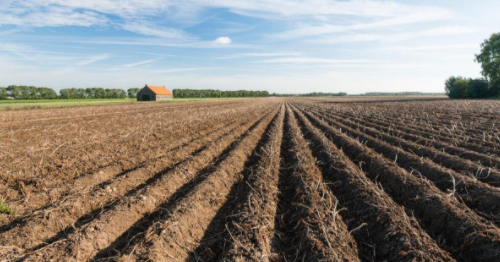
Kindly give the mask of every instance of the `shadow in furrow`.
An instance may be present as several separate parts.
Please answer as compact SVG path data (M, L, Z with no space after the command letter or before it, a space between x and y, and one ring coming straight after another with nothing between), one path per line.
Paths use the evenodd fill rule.
M196 137L175 147L170 149L165 153L160 156L155 157L149 160L150 161L153 159L158 159L162 157L164 157L169 153L177 151L189 145L195 141L202 139L203 137L207 137L235 123L237 121L232 121L225 125L209 132L202 137ZM148 162L143 162L138 165L138 166L120 173L116 175L111 179L107 181L102 182L97 186L100 187L104 188L108 185L111 184L114 180L123 176L130 172L131 172L141 167L145 166ZM207 147L204 147L198 150L197 150L192 154L193 156L205 149ZM241 126L239 125L230 130L229 132L224 133L224 136L225 135L233 131L239 127Z
M249 178L258 168L258 163L262 160L262 156L265 145L269 143L271 138L271 128L275 125L279 118L279 112L267 127L263 135L249 157L246 161L242 173L242 179L232 187L227 200L217 213L205 231L204 235L200 241L200 245L191 253L186 261L195 262L204 261L220 261L222 253L224 253L227 241L230 237L227 230L226 225L232 223L235 214L240 212L239 204L247 200L251 189L247 184Z
M112 243L106 248L101 250L91 261L104 261L113 260L124 251L140 242L144 241L146 231L157 223L162 223L170 218L172 211L176 209L177 205L191 192L211 174L216 171L217 167L226 159L229 154L251 131L255 129L260 122L267 116L267 114L255 123L243 134L235 140L227 147L222 152L215 160L212 164L197 173L192 180L184 185L175 192L168 200L158 207L156 211L146 215L132 226ZM207 147L205 146L196 152L200 153ZM158 234L161 232L154 232Z
M129 173L137 170L145 166L148 162L142 162L136 166L122 171L111 178L98 184L93 186L95 188L99 188L103 189L112 183L117 179L121 178ZM0 226L0 234L5 233L16 227L25 225L29 220L38 215L28 215L17 218L8 224ZM173 148L169 149L166 153L161 156L152 159L157 159L166 155L171 152L174 152L183 148L187 146L191 143L197 140L201 139L201 137L196 137L187 142ZM229 126L235 123L235 120L229 123L206 134L205 136L208 136ZM73 180L76 180L97 171L97 170L105 168L111 166L111 164L92 171L94 172L88 172L80 176L74 178ZM41 211L53 206L53 204L48 204L34 211ZM205 149L207 147L204 147L198 150L197 150L191 154L193 156ZM67 193L60 196L63 198L73 193L71 192L66 192ZM238 126L223 135L228 134L240 126Z
M99 218L102 213L112 208L123 199L129 196L133 195L140 190L160 179L162 176L178 167L180 165L189 160L189 158L194 156L203 150L206 146L196 150L196 151L187 158L160 172L156 174L145 182L134 188L130 190L124 195L119 198L112 201L108 203L104 206L84 215L77 220L74 224L67 227L59 232L54 236L48 239L43 243L32 248L30 251L35 251L66 237L66 236L75 232L77 228L79 228L92 221Z
M53 205L55 204L51 203L33 211L34 214L31 214L17 218L9 223L0 227L0 234L6 233L7 232L17 227L26 225L30 219L31 219L39 215L38 212L49 208L55 206ZM94 186L96 188L105 188L105 186L111 183L115 179L125 175L140 168L144 166L144 163L141 163L141 164L137 166L123 171L113 177L110 182L106 181ZM70 192L66 192L66 194L62 194L60 198L63 198L70 195L72 193Z
M291 183L290 178L294 171L293 155L289 152L292 150L290 133L286 131L290 129L288 122L289 120L289 115L288 110L286 110L283 129L283 142L281 143L280 154L281 162L279 174L278 187L279 194L278 199L277 210L274 223L275 233L274 237L271 240L271 254L278 254L278 258L275 258L274 261L281 261L288 255L288 247L292 246L291 242L293 238L293 229L286 222L287 220L294 211L292 201L294 192L294 188Z

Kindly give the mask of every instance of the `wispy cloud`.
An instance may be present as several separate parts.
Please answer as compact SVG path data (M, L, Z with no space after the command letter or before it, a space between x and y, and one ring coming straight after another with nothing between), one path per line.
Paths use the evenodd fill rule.
M86 27L98 25L102 26L107 24L108 20L106 16L102 14L89 10L77 11L70 7L60 6L52 6L48 8L43 8L39 7L31 8L27 7L23 10L20 6L17 10L22 10L18 13L5 11L0 11L2 18L0 21L0 25L13 25L23 27L49 27L72 26L81 26Z
M240 53L227 56L220 57L217 59L233 59L237 58L256 57L272 57L291 56L298 56L303 54L300 52L267 52L265 53Z
M168 74L181 73L185 72L200 71L206 71L215 70L218 68L206 67L194 67L192 68L177 68L163 69L151 70L151 72L159 74L167 73Z
M350 34L344 34L332 36L306 40L310 43L329 44L360 42L382 41L383 42L397 42L410 40L418 38L431 37L438 37L454 35L460 35L474 33L479 31L479 28L475 27L465 26L451 26L447 27L441 27L418 31L404 33L388 34L363 34L365 33L358 34L354 33Z
M155 36L163 38L174 39L183 39L181 40L194 39L191 37L183 31L178 29L172 28L168 28L156 26L149 23L141 22L143 23L135 22L131 22L123 25L122 26L123 29L132 32L139 34L151 36Z
M157 21L169 21L173 22L190 19L199 21L204 9L213 8L222 8L241 15L269 19L290 19L301 20L314 19L318 21L323 21L338 15L348 15L362 17L370 17L389 18L385 21L349 26L324 25L320 26L306 26L283 33L280 37L302 37L306 35L323 34L340 30L349 30L437 20L449 17L450 12L441 8L425 6L415 6L386 1L373 1L361 0L347 1L313 0L308 1L296 0L253 0L237 1L215 0L210 1L188 0L174 0L166 2L161 0L130 0L118 3L113 0L68 0L64 1L56 0L34 0L30 1L8 1L0 11L1 16L0 25L11 25L35 27L52 26L93 26L118 25L126 30L143 34L170 38L175 37L185 37L181 31L161 27ZM118 16L119 20L111 19Z
M379 48L378 50L390 51L413 52L418 52L423 51L421 52L438 51L458 50L469 49L477 49L479 44L475 43L470 43L469 44L465 44L443 45L429 45L407 46L390 46L383 48Z
M443 11L443 13L432 14L417 14L410 16L393 18L367 23L358 23L343 25L338 25L326 24L314 26L303 26L277 34L272 35L271 38L282 40L299 38L323 35L336 33L349 32L363 30L377 29L402 25L426 22L450 18L451 14Z
M58 88L77 82L83 86L134 86L146 82L156 82L179 88L252 88L261 87L275 92L277 88L303 90L306 85L315 89L322 86L326 90L356 86L388 91L388 85L398 89L402 86L443 89L443 79L455 74L471 76L480 75L480 66L473 61L473 54L499 21L495 12L500 4L492 0L481 6L467 0L423 1L374 0L145 0L0 0L0 86L30 79L36 85L46 85ZM438 79L427 85L418 85L418 79L432 79ZM233 82L241 74L249 77Z
M131 68L145 65L153 63L159 60L157 59L148 59L150 60L146 60L134 63L126 64L125 63L124 67Z
M279 58L266 60L262 60L255 62L258 63L262 63L285 64L350 64L369 63L373 63L376 61L370 60L360 60L338 59L330 59L310 57L286 57L284 58Z
M393 42L409 40L421 37L436 37L441 36L458 35L474 33L479 31L479 28L475 27L467 26L450 26L446 27L441 27L429 29L426 30L413 32L390 35L385 41Z
M11 53L22 59L32 61L37 63L41 63L39 61L32 56L25 54L27 52L34 51L34 49L28 46L23 44L11 43L0 43L0 51L6 51Z
M100 61L108 59L112 57L110 54L100 54L102 55L98 55L92 56L82 61L77 63L76 65L80 66L84 66L92 64L97 62Z
M222 7L227 8L233 12L248 16L271 18L277 19L277 17L282 19L291 18L303 17L323 19L325 17L339 15L351 15L365 17L404 17L429 14L435 16L448 14L449 12L441 8L422 6L415 6L386 1L368 1L364 0L344 1L316 0L305 1L295 0L262 0L240 1L234 1L217 0L208 2L204 2L214 7Z
M23 44L15 43L3 42L5 43L0 43L0 50L7 51L11 51L9 52L16 51L29 51L33 50L32 48L28 46Z
M315 0L304 1L300 0L247 0L237 1L215 0L208 1L192 0L172 0L167 2L160 0L129 0L118 4L113 0L89 0L85 1L75 0L33 0L28 2L20 1L7 1L4 10L12 10L16 14L23 14L26 9L35 10L44 9L49 10L59 7L69 8L75 10L90 10L104 14L109 14L121 17L130 17L132 20L146 16L159 16L167 13L177 19L181 16L196 16L201 12L200 8L226 8L232 12L257 17L268 15L283 17L306 16L313 16L348 15L380 17L408 16L417 13L435 13L444 12L441 8L422 6L415 6L386 1L361 0L347 1Z
M72 43L90 44L103 45L114 45L147 46L167 47L190 48L198 48L202 49L219 48L255 48L255 46L246 44L218 44L213 41L191 40L185 40L179 41L175 40L171 41L166 41L162 39L148 38L119 38L93 39L70 38L58 40L61 41Z
M3 35L8 35L16 33L21 31L22 30L18 28L15 28L11 29L0 31L0 36Z

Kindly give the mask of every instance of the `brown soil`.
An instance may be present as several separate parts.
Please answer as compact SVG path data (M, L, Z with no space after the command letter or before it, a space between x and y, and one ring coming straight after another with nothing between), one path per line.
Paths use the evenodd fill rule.
M356 243L350 234L347 227L339 213L338 202L324 181L307 146L307 142L302 136L289 107L286 116L286 123L284 131L284 141L282 148L283 165L280 172L279 188L281 192L279 209L275 217L275 223L276 233L272 243L274 251L271 259L275 261L295 261L299 260L318 261L359 261L358 249Z
M349 157L355 159L367 174L370 179L382 185L387 193L397 202L411 209L423 228L433 236L441 236L445 241L444 247L454 254L468 260L477 259L484 261L494 261L498 258L496 253L491 251L500 249L500 230L490 223L485 222L472 211L466 207L450 198L451 197L441 192L434 186L411 175L390 160L385 159L375 152L353 139L332 128L316 117L306 112L307 117L323 131L327 133L331 140L345 151ZM488 232L488 234L477 234L477 232Z
M492 187L479 181L474 178L462 175L452 170L447 169L438 165L427 158L423 158L418 156L413 153L412 146L405 146L408 144L400 141L400 139L391 137L369 128L363 128L361 132L350 128L350 122L340 119L333 120L326 118L324 120L334 127L344 130L346 134L363 141L365 145L389 159L394 159L394 162L419 178L425 177L434 183L439 189L465 203L471 208L477 211L478 214L490 219L496 224L500 224L499 215L500 217L500 189ZM391 146L395 144L399 145L402 148ZM349 126L339 123L341 122L346 122Z
M500 159L500 132L497 126L500 120L500 101L454 101L445 99L383 98L263 98L172 104L154 103L8 111L0 115L0 196L15 211L10 214L0 213L0 261L302 261L500 261Z

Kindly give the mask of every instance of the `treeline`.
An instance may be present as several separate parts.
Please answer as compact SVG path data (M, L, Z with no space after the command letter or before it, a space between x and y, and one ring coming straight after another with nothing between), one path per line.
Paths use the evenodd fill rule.
M231 91L226 91L206 89L197 90L195 89L175 89L171 92L173 92L174 98L215 98L238 97L269 97L269 91L249 91L245 90Z
M26 100L47 99L99 99L122 98L135 98L137 93L142 88L131 88L126 91L122 89L106 89L98 87L88 88L71 88L61 89L58 95L53 89L45 87L25 86L11 85L7 87L0 87L0 99L4 100L7 99Z
M492 34L490 38L485 40L481 45L481 52L475 55L476 61L481 64L483 78L471 79L473 78L455 77L453 76L445 81L445 90L447 95L451 98L498 98L500 95L500 61L499 57L500 51L500 33Z
M60 90L60 99L95 99L108 98L106 99L113 98L127 98L128 94L125 90L121 89L107 89L96 87L92 88L69 88Z
M333 93L313 92L312 93L296 94L281 94L273 93L273 96L286 97L320 97L339 96L347 96L348 94L344 92L334 93Z
M23 86L12 85L7 87L0 87L0 99L8 99L8 98L29 100L36 99L54 99L59 98L57 94L53 89L45 87Z
M122 89L107 89L98 87L84 88L69 88L61 89L58 95L53 89L45 87L23 86L12 85L5 88L0 86L0 99L32 100L35 99L109 99L113 98L117 99L132 98L136 98L137 93L143 88L130 88L126 91ZM249 91L245 90L231 91L212 90L208 89L204 90L186 89L174 89L173 92L175 98L214 98L237 97L269 97L269 91Z
M481 78L473 79L471 78L457 77L451 76L445 83L445 90L447 95L451 98L487 98L498 97L500 94L500 86L491 84L487 79Z

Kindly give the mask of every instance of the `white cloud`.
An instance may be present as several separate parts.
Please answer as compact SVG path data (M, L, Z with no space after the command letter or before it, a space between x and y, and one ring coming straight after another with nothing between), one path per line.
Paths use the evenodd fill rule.
M184 31L178 29L172 28L159 27L157 26L142 22L143 23L135 22L132 22L122 25L122 29L139 34L159 37L163 38L176 39L191 39Z
M391 46L381 49L383 48L381 48L377 50L392 51L413 52L417 52L421 51L425 52L434 51L445 51L452 50L473 49L477 49L479 44L475 43L471 43L470 44L466 44L444 45L430 45L408 46ZM467 56L470 58L470 55Z
M237 44L219 44L214 41L186 40L176 41L170 41L170 38L168 42L162 39L148 38L111 38L91 40L87 39L77 38L68 38L59 40L68 43L79 43L90 44L103 45L146 46L168 47L189 48L198 48L202 49L219 48L254 48L256 47L251 45Z
M185 36L179 31L161 27L161 21L168 21L175 23L192 20L196 23L202 20L198 17L208 8L224 8L234 13L247 16L271 19L287 19L311 21L311 20L324 21L339 15L347 15L361 17L368 17L389 18L382 21L350 26L323 25L319 26L305 26L284 33L281 37L302 37L306 35L315 35L361 28L387 26L444 19L452 16L449 11L441 8L425 6L415 6L386 1L370 1L364 0L342 1L320 0L253 0L237 1L215 0L150 0L146 1L140 0L117 1L113 0L32 0L28 1L6 0L5 4L0 9L0 25L12 25L33 27L54 26L97 26L116 25L121 26L126 30L142 34L171 38ZM150 24L143 24L144 20Z
M56 87L68 86L76 82L83 86L131 86L143 84L144 79L179 88L262 88L271 91L338 91L342 88L349 90L354 86L364 91L398 91L417 88L442 90L443 80L450 75L478 76L481 68L464 54L473 52L460 45L445 45L455 43L478 43L488 36L486 32L468 35L478 28L457 26L463 24L477 26L491 32L496 16L490 15L487 19L481 15L488 9L494 10L493 4L473 5L463 0L457 5L428 1L423 2L388 0L129 0L0 0L0 31L1 36L0 53L0 84L10 84L20 81ZM38 49L49 51L67 51L69 54L45 54L29 47L3 42L15 42L29 44ZM63 26L82 26L90 29L59 30L55 28L31 31L32 27L59 27ZM178 56L163 63L155 63L164 51ZM101 31L107 28L123 30L149 37L143 37L111 31ZM375 43L351 45L323 46L319 44L366 42ZM273 20L261 22L232 15L227 12L258 18ZM250 58L254 63L237 63L223 59ZM214 39L220 36L238 37L234 44L230 39ZM23 34L11 34L4 29L19 29ZM482 10L472 13L462 8L468 6ZM146 51L160 55L137 55L138 51ZM289 40L283 43L269 43L269 40ZM189 50L190 48L221 49L227 50ZM422 79L432 79L432 83L422 85ZM463 19L462 13L478 19ZM201 22L207 22L198 28L191 25ZM233 28L225 22L239 22ZM254 27L250 33L237 33ZM249 78L238 78L243 73ZM77 38L82 31L86 35ZM89 38L89 32L97 34ZM118 56L125 59L109 59ZM220 59L216 61L208 59L214 57ZM305 41L290 41L301 38Z
M27 9L21 14L16 14L3 11L0 11L1 18L0 21L0 25L12 25L24 27L49 27L72 26L81 26L86 27L98 25L101 26L108 24L108 20L106 16L90 10L84 11L76 11L71 8L58 6L46 9L44 8Z
M215 40L214 41L215 44L223 45L227 45L232 43L231 39L228 37L220 37Z
M475 27L465 26L451 26L447 27L441 27L424 30L405 33L387 34L360 34L354 33L339 35L316 38L317 39L306 40L310 43L331 44L345 43L378 41L385 42L398 42L410 40L418 38L433 37L438 37L454 35L461 35L475 33L479 31L479 29Z
M342 1L320 0L252 0L233 1L221 0L171 0L167 1L161 0L130 0L126 1L106 0L37 0L23 1L7 0L7 4L1 10L10 10L16 14L23 14L26 10L49 9L56 7L64 7L76 10L90 10L105 14L109 14L122 17L129 17L133 20L147 16L175 15L174 20L186 15L197 16L201 8L226 8L232 12L256 17L269 16L281 18L303 16L322 17L334 15L347 15L381 17L406 17L418 14L444 14L448 11L435 7L407 5L386 1L370 1L364 0Z
M304 16L322 19L326 16L343 15L349 15L369 17L405 17L419 15L431 15L435 16L442 15L447 15L449 11L434 7L406 5L387 1L368 1L364 0L344 1L318 0L250 0L246 1L207 0L203 1L193 1L204 5L208 5L214 7L220 7L227 8L233 12L249 16L271 18L278 18L285 19L291 17L299 17Z
M346 43L361 42L366 42L379 41L383 39L387 36L381 34L377 34L351 33L352 34L337 35L329 37L322 37L314 39L307 40L305 41L309 43L330 44Z
M146 60L134 63L126 64L125 63L124 67L131 68L140 66L150 64L155 62L159 60L157 59L148 59L150 60Z
M309 57L286 57L284 58L280 58L265 60L257 61L257 63L268 63L291 64L353 64L368 63L372 63L376 61L370 60L360 60L338 59L329 59Z
M111 55L109 54L100 54L102 55L98 55L92 56L76 64L76 65L81 66L85 66L100 61L111 58Z
M297 52L272 52L268 53L243 53L235 54L218 58L219 59L233 59L237 58L254 57L271 57L290 56L298 56L302 54L303 53Z
M244 75L228 73L226 69L219 70L214 72L218 68L196 67L174 67L161 69L141 68L122 68L122 70L108 70L91 66L87 67L71 67L55 70L45 67L35 67L31 64L21 66L8 59L3 59L0 55L0 87L20 82L32 85L52 87L56 89L68 86L83 87L93 86L112 87L120 86L129 87L144 85L144 81L158 83L174 88L207 88L227 90L242 89L254 90L259 89L267 90L271 92L291 93L319 91L324 92L335 92L346 91L350 93L358 93L374 91L404 91L417 90L429 92L442 92L444 79L450 75L466 75L472 77L477 76L469 73L478 68L473 61L450 61L446 63L432 64L424 63L410 67L412 63L390 64L360 64L356 67L363 67L362 73L358 68L352 69L347 65L323 64L309 64L318 68L329 68L321 72L313 68L290 71L288 68L281 70L289 64L258 64L254 69L262 69L254 73L250 70L242 68L231 69L241 69ZM265 75L260 74L262 70L266 71ZM476 70L479 78L479 70Z
M449 26L447 27L442 27L434 28L426 30L414 32L389 35L389 37L384 39L386 40L384 41L393 42L409 40L421 37L436 37L440 36L459 35L474 33L479 31L479 29L475 27L465 26Z
M159 74L170 74L181 73L197 71L208 71L218 69L216 68L211 68L195 67L193 68L175 68L167 69L151 70L152 73Z
M271 38L282 40L299 38L306 37L323 35L335 33L348 32L363 30L375 29L387 27L394 27L394 26L410 24L441 20L449 17L450 16L445 14L436 16L428 14L426 15L416 15L408 17L401 17L368 23L359 23L347 25L335 25L327 24L316 26L300 26L295 29L286 31L278 34L274 34Z
M29 51L33 50L32 48L28 46L23 44L13 43L3 42L5 43L0 43L0 50L7 51Z

